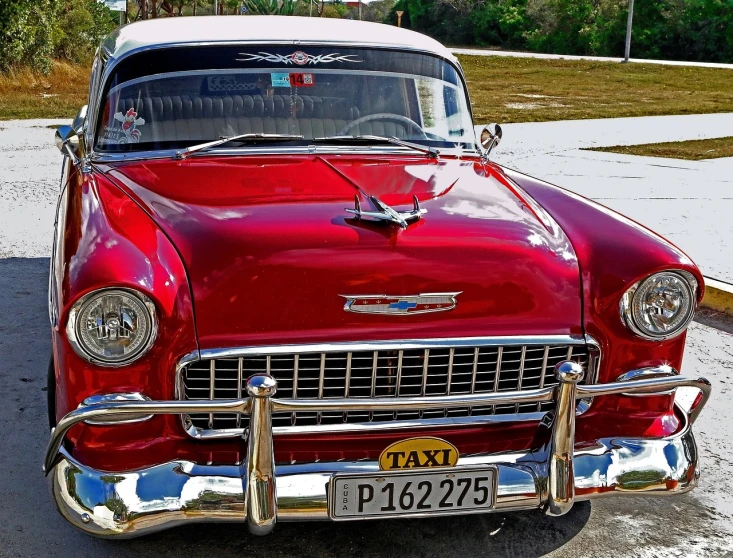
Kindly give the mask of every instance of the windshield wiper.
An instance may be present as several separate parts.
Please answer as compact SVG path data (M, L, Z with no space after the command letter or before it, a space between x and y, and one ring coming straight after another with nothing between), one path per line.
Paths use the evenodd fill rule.
M339 143L362 142L380 144L387 143L409 148L426 154L432 158L438 158L440 153L437 149L409 142L393 137L373 135L361 135L357 136L334 136L315 138L311 140L315 143Z
M279 134L249 133L225 137L221 137L220 139L191 146L177 151L175 155L176 159L185 159L189 154L218 146L229 142L249 140L275 140L275 141L304 139L303 135Z

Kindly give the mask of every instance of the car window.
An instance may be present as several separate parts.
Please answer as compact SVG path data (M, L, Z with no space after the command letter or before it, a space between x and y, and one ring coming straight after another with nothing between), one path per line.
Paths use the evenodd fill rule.
M97 121L96 150L110 152L178 148L231 135L254 133L303 135L305 139L338 136L381 135L437 146L472 145L474 141L470 114L463 83L454 67L447 62L428 55L383 52L377 53L356 49L328 54L293 52L281 47L279 53L263 49L238 52L234 61L246 67L199 68L204 60L193 61L190 67L147 74L125 65L110 79Z

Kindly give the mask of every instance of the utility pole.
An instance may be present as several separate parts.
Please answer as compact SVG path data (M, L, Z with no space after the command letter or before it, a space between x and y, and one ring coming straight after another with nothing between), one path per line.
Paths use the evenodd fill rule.
M358 10L359 20L362 20L362 0L358 0Z
M625 51L624 62L628 62L630 57L631 40L632 28L633 15L634 5L634 0L629 0L627 27L625 46Z

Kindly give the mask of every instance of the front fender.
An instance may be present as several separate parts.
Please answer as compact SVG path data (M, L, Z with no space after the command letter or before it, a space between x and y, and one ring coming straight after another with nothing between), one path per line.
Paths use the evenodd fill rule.
M185 268L173 244L139 206L95 169L90 173L80 175L69 183L63 223L55 257L55 290L59 294L56 309L58 321L53 330L54 352L57 385L56 411L58 419L77 407L81 401L92 395L119 392L139 392L153 399L174 399L175 367L180 357L197 349L191 292ZM135 289L148 296L155 304L159 322L157 337L151 349L137 361L120 367L105 367L92 364L77 355L68 342L66 331L70 308L87 293L106 287L125 287ZM71 433L70 440L78 452L110 444L117 438L125 444L134 439L144 444L156 438L169 440L181 434L180 422L173 417L157 417L149 421L135 425L108 427L81 425Z
M495 166L548 211L564 230L575 250L579 263L583 293L583 323L585 332L600 342L603 356L598 381L611 382L626 370L667 364L681 371L686 333L665 341L651 341L642 339L627 329L620 318L619 303L624 292L634 283L653 273L668 269L684 270L690 273L699 281L698 302L703 299L704 287L703 277L698 268L686 254L667 240L640 224L602 205L564 189L515 171ZM643 410L670 409L672 396L655 398L646 398ZM641 403L629 399L606 397L599 404L613 407L620 402L628 406Z

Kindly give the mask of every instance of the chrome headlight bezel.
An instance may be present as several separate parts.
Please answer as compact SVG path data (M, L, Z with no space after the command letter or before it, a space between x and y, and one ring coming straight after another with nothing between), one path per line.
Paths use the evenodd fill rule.
M83 359L93 364L104 367L121 367L126 366L139 359L147 353L152 346L157 336L158 328L157 312L152 300L140 292L134 289L119 287L110 287L93 291L83 296L75 303L70 311L66 329L67 338L74 351ZM106 359L101 357L86 346L78 329L81 325L78 320L81 313L92 301L101 296L122 294L136 298L146 310L145 316L149 320L147 337L135 352L123 359Z
M694 275L688 272L680 270L664 270L650 275L644 279L636 282L622 296L619 306L622 321L626 327L638 336L644 339L654 341L662 341L676 337L686 330L693 318L697 306L698 282ZM643 327L640 320L634 311L634 297L643 285L658 281L659 276L672 275L681 280L686 287L687 293L690 299L687 311L684 318L676 328L663 334L656 334Z

